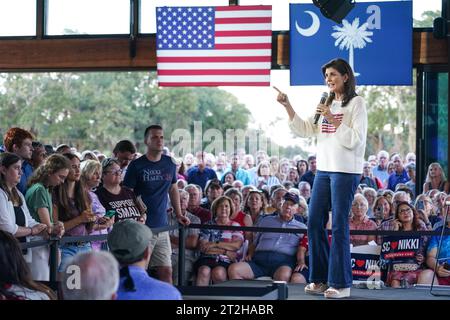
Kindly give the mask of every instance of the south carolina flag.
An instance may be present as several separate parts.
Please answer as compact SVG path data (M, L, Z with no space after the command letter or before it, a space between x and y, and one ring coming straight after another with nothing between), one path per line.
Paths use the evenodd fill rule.
M270 86L271 54L271 6L229 6L225 7L156 7L157 31L157 71L159 86Z

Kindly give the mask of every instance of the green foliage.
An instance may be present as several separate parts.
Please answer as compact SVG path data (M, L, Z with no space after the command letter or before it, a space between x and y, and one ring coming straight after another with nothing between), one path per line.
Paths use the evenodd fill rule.
M233 95L217 88L157 88L155 73L133 72L104 72L102 73L44 73L22 74L0 74L0 118L0 133L4 133L9 127L17 126L29 129L42 142L54 144L69 143L80 149L97 149L109 153L115 143L122 139L129 139L136 142L142 142L145 128L151 124L157 123L162 124L166 132L170 133L177 128L186 129L192 133L194 121L201 121L204 131L212 127L224 133L227 128L246 129L250 113L246 107L238 102Z
M421 14L421 18L423 19L419 20L413 19L413 26L416 27L432 27L433 25L433 20L436 18L441 16L441 11L439 10L435 11L425 11Z

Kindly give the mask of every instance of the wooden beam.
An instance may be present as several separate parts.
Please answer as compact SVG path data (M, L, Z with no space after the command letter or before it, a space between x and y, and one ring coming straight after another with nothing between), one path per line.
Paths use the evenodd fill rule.
M0 39L0 72L49 71L87 71L106 70L110 71L117 70L156 70L155 34L149 36L139 36L136 41L136 54L134 58L130 57L130 39L126 37L114 38L75 38L53 39ZM431 32L413 32L413 64L448 64L448 45L446 39L440 40L434 39ZM289 67L289 35L286 31L273 38L274 44L273 61L275 65L284 68Z

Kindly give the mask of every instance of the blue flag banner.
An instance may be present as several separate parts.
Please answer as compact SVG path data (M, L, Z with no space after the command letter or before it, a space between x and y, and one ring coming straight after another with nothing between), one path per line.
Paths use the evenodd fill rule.
M324 80L320 67L332 59L338 57L347 60L352 67L356 77L357 85L412 85L412 1L394 1L392 2L372 2L356 3L355 7L347 16L340 25L322 16L320 10L312 4L290 4L290 85L324 85Z

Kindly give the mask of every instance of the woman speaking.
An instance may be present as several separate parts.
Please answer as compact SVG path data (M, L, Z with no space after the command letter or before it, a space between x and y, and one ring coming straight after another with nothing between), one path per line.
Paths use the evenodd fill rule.
M309 260L310 282L305 288L305 292L309 294L323 294L327 298L340 298L349 297L352 284L352 277L349 232L349 214L356 189L362 172L366 142L367 124L367 114L364 99L355 93L355 77L349 64L344 59L334 59L323 66L321 71L330 92L328 98L317 106L316 116L306 120L301 119L295 112L289 101L287 95L274 88L279 92L277 101L284 106L289 116L289 125L292 130L301 137L317 136L317 174L315 178L310 203L310 213L308 221ZM332 212L332 237L331 244L328 243L326 225L328 221L330 207Z

